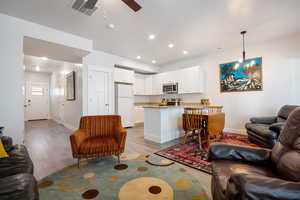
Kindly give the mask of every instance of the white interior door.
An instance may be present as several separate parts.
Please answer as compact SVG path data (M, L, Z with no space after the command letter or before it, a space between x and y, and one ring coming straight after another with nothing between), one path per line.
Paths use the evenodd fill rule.
M33 120L48 119L49 117L49 83L48 83L27 82L26 93L26 110L25 108L26 115L26 119L29 120Z
M110 78L110 73L105 71L98 71L91 70L88 74L88 114L91 115L107 115L111 113L110 108Z

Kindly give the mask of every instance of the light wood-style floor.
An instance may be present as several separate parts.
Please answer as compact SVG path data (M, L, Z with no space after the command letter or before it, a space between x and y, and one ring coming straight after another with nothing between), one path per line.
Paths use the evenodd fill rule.
M77 162L72 157L69 136L72 132L72 131L57 123L51 120L44 120L42 121L31 121L25 123L25 144L34 163L35 177L39 180L59 170ZM143 126L136 127L127 129L126 153L131 153L150 154L167 147L178 143L178 140L172 141L163 145L144 140L143 135L144 131ZM211 180L211 176L202 172L185 166L181 166L188 170L191 174L199 180L209 195L211 195L210 188Z

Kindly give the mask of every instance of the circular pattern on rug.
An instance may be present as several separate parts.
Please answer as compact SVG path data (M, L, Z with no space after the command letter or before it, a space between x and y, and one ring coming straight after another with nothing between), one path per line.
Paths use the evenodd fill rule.
M84 177L85 174L80 174L78 175L73 175L63 180L59 185L60 190L64 191L65 192L71 192L80 191L88 188L93 182L93 178L85 178L83 179L87 180L86 184L83 185L78 187L67 187L65 186L71 182L75 182L74 181L79 178ZM77 181L81 183L83 181L79 180L81 181Z
M182 168L180 168L179 171L182 172L186 172L186 169Z
M160 164L156 162L151 161L150 159L150 155L148 155L146 156L147 160L145 160L146 163L153 166L162 167L167 167L172 165L176 163L171 161L169 162L169 159L167 164L161 164ZM166 160L163 161L164 162L166 162ZM162 163L162 161L161 160L160 163Z
M152 186L149 188L149 192L153 194L157 194L161 193L162 190L161 189L159 186Z
M193 200L201 200L208 199L208 195L206 193L202 193L202 194L196 196L191 199Z
M192 187L192 184L188 181L184 179L177 179L175 183L176 187L180 189L188 189Z
M82 196L83 199L93 199L98 196L99 192L97 190L93 189L94 190L89 190L83 193Z
M85 162L87 163L84 163L80 164L80 168L79 169L77 164L76 164L66 167L60 170L60 171L64 173L73 172L78 172L88 167L89 165L89 163Z
M140 178L134 179L124 184L121 188L119 194L119 199L122 200L127 200L131 199L138 200L173 200L174 198L174 194L173 190L169 184L161 179L149 177L142 177ZM154 186L153 192L158 192L158 186L161 190L158 194L154 194L148 190L152 187Z
M120 178L117 176L110 176L112 177L108 177L106 180L106 181L111 182L115 182Z
M84 177L88 179L89 178L94 178L95 177L95 173L87 173L83 175Z
M172 161L165 159L163 160L161 160L161 164L167 165L173 163Z
M137 171L141 172L145 172L149 170L148 169L147 167L139 167L138 166Z
M53 181L47 181L43 182L39 184L38 183L38 188L42 189L45 188L49 187L53 185Z
M119 164L115 166L114 169L119 170L119 171L124 170L128 168L128 165L124 164Z
M141 154L137 153L128 154L125 153L121 155L120 159L124 161L127 160L132 160L137 159L140 155Z

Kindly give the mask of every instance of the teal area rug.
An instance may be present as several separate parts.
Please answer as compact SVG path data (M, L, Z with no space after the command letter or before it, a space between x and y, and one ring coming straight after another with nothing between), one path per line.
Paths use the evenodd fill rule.
M154 155L147 156L136 154L128 154L121 157L121 165L117 165L115 157L108 157L95 159L81 164L80 170L76 165L67 167L39 181L39 191L41 200L75 200L88 199L111 200L184 200L208 200L208 196L200 183L195 178L179 165L173 162Z

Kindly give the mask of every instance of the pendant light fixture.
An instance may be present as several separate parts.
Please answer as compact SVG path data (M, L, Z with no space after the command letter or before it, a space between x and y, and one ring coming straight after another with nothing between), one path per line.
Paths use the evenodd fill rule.
M246 31L242 31L241 33L243 40L243 54L242 52L243 58L242 63L245 63L246 58L245 43L245 34L248 32Z

